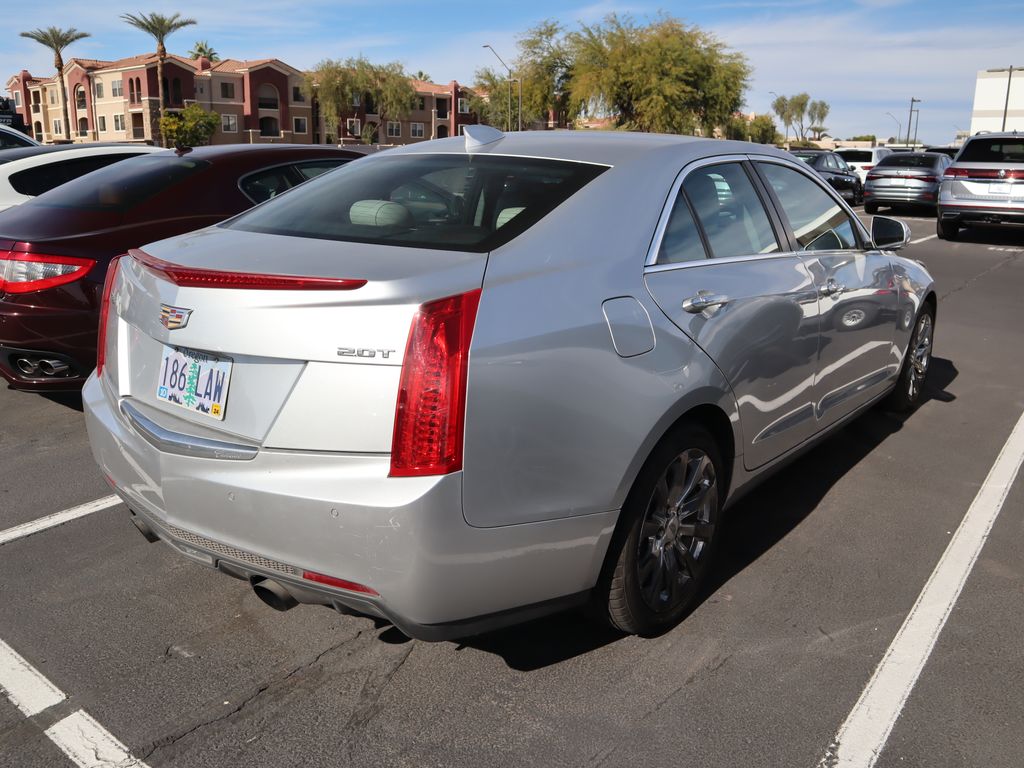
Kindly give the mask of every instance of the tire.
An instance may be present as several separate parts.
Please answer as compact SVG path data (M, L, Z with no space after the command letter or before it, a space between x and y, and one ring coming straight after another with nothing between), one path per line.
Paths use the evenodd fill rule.
M615 628L629 634L652 635L677 623L692 606L706 579L720 524L720 513L724 501L723 466L719 448L710 433L698 425L684 422L669 433L657 446L643 467L623 507L621 520L612 542L598 593L599 607L604 609L606 619Z
M864 210L866 214L870 215L874 215L878 213L878 204L871 202L865 202L864 206Z
M920 404L926 381L932 355L935 313L931 305L925 304L918 313L896 385L886 400L886 404L889 409L899 412L910 412Z
M950 241L957 241L959 234L960 226L957 221L945 221L937 218L936 231L938 238Z

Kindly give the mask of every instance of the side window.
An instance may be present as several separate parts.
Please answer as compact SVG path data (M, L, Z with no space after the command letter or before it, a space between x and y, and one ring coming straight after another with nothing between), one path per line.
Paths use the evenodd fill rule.
M348 158L342 159L330 159L320 160L297 164L295 169L305 181L311 179L348 162Z
M858 243L854 228L848 216L829 194L808 177L792 169L778 164L761 162L757 165L779 200L785 216L802 250L858 249Z
M698 168L687 175L682 186L705 232L713 257L721 258L778 252L780 248L772 229L768 215L743 167L737 162Z
M838 170L840 169L835 157L830 154L824 156L826 167L830 170Z
M288 190L292 185L289 178L287 165L250 173L240 181L240 188L245 195L255 203L261 203L274 197Z
M681 192L676 199L661 241L656 264L669 264L701 260L707 259L707 255L689 204Z

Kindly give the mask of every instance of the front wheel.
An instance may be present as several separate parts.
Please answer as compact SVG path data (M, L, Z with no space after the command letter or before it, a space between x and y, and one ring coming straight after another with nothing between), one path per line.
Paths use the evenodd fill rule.
M655 633L676 623L692 605L706 577L714 546L724 492L722 465L719 450L712 436L700 426L686 424L677 428L659 444L644 466L622 510L623 524L613 541L609 556L612 561L599 593L604 599L608 622L623 632L643 635Z
M874 203L866 202L864 205L864 210L866 214L870 215L874 215L878 213L878 204Z
M887 405L893 410L905 412L913 409L920 404L924 387L931 361L934 330L934 311L930 305L925 304L918 315L904 359L896 386L888 398Z
M954 220L947 220L937 219L936 233L939 238L950 241L954 241L958 238L960 226L958 222Z

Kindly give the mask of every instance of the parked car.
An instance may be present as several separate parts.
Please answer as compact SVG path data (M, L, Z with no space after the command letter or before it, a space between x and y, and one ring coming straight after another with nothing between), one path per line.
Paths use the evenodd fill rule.
M808 149L792 150L792 154L814 169L848 202L854 205L860 204L863 200L863 185L860 178L837 153L828 151Z
M988 133L975 135L969 138L959 152L953 164L946 169L940 187L938 203L937 234L940 238L951 240L958 239L960 227L977 224L1024 225L1024 133L1016 132L1008 133Z
M20 131L5 125L0 125L0 151L23 147L38 146L39 142Z
M889 252L910 240L906 224L876 216L871 236L831 186L791 155L762 145L649 134L565 132L502 133L486 126L466 126L465 135L386 151L335 171L218 226L143 246L114 262L103 291L98 367L82 391L93 456L147 538L165 540L181 554L249 582L265 602L281 610L305 601L384 618L412 637L431 639L468 635L592 600L615 627L627 632L654 633L678 621L701 591L726 505L782 463L883 398L904 409L919 403L929 366L936 305L932 279L922 265ZM850 298L865 311L842 323Z
M105 144L59 145L47 147L33 147L13 150L0 154L0 211L18 205L71 180L112 164L145 154L171 151L147 145L129 144Z
M897 153L882 159L868 174L864 192L865 198L864 209L867 214L876 214L880 205L896 206L903 205L923 206L935 210L940 181L944 171L953 162L948 156L939 153L923 152L919 153Z
M362 156L360 152L328 146L275 144L202 147L182 154L169 150L127 160L66 184L13 209L0 213L0 372L13 388L33 390L79 389L95 363L97 318L102 285L110 260L150 240L199 229L229 217L321 173Z
M863 186L866 182L867 173L885 157L893 153L885 147L874 147L872 148L837 148L835 151L857 175Z

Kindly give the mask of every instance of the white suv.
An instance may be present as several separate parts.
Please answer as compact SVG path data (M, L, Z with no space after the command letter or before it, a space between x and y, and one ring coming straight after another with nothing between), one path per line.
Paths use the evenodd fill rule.
M969 138L958 154L953 164L945 170L939 191L938 202L937 234L941 239L956 240L961 226L973 223L1006 224L1024 224L1024 133L1015 131L1006 133L981 133Z
M883 158L892 153L892 150L882 147L872 148L839 148L835 150L854 171L860 179L862 186L866 181L867 173Z

